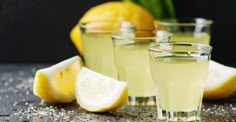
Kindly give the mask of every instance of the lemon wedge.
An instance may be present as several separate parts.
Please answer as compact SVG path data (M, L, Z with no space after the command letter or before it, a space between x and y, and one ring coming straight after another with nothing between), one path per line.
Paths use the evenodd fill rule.
M83 67L80 73L76 82L76 89L75 87L77 103L81 105L80 106L86 110L92 112L103 112L116 109L120 107L125 103L126 103L128 96L128 91L127 82L121 82L106 76L93 71L87 68Z
M214 61L210 61L208 76L205 87L204 92L204 98L207 99L219 99L226 98L233 94L236 90L236 68L231 67L223 65Z
M33 86L33 94L44 100L47 102L54 103L66 103L75 100L75 89L74 89L77 76L80 70L83 65L81 58L78 56L74 56L50 67L38 70L35 75L35 80Z

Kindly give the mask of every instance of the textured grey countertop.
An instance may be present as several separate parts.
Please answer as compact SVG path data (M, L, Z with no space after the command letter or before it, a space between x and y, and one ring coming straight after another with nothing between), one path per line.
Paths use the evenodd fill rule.
M33 95L32 91L32 87L35 73L37 69L49 66L49 65L16 65L0 65L0 122L156 122L156 110L155 106L145 107L141 108L137 107L124 107L118 110L104 113L91 113L87 112L79 107L75 102L67 104L61 104L57 105L45 103L38 98ZM236 95L234 94L229 98L221 100L213 101L208 101L204 100L202 110L201 117L202 122L236 122Z

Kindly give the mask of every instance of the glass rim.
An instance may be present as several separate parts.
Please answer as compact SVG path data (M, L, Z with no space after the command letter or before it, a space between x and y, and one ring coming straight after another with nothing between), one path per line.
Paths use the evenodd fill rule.
M207 53L211 53L212 49L212 46L205 44L196 43L186 42L159 42L161 43L157 43L150 46L152 47L149 47L148 51L151 52L155 52L162 51L176 53L174 52L179 53L185 52L192 53L203 52ZM190 51L192 50L180 50L182 51L176 50L172 50L172 48L171 49L165 48L157 48L161 46L164 47L171 47L174 45L185 46L191 46L198 47L198 50Z
M81 29L85 29L98 30L111 30L120 28L123 26L115 27L90 27L86 24L94 23L103 22L116 23L116 22L120 23L125 22L130 24L129 26L125 26L125 27L133 29L137 27L136 26L133 22L125 20L96 20L92 21L88 21L79 23L78 24Z
M169 26L188 26L203 25L209 25L213 24L213 20L205 18L171 18L167 19L168 18L164 19L158 21L156 22L160 25ZM190 22L178 22L178 20L188 21Z
M133 40L144 40L149 39L153 40L161 37L157 36L153 36L141 37L137 37L123 36L119 36L113 33L112 36L111 34L112 39L117 39L122 40L126 39ZM172 36L172 33L171 33L167 31L155 29L151 30L135 30L135 32L139 31L154 32L159 32L167 34L166 35L160 38L168 38Z

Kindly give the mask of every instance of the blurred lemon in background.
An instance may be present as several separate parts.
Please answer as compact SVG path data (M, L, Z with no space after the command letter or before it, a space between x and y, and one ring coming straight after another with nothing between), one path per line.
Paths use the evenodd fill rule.
M87 11L79 21L79 23L87 22L88 21L107 20L124 20L133 22L136 26L137 29L154 29L154 19L153 17L147 10L140 6L136 4L129 2L114 1L112 2L107 2L93 7ZM81 55L83 55L83 51L81 41L80 34L80 30L78 24L74 26L75 27L71 30L70 37L71 39Z

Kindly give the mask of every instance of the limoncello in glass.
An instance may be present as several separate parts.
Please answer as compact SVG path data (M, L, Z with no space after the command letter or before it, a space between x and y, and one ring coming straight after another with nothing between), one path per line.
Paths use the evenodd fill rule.
M210 34L208 33L203 32L197 33L186 32L184 33L174 33L172 37L172 41L177 42L188 42L197 43L206 44L210 44Z
M159 43L159 41L168 41L170 38L170 33L163 31L154 31L149 30L151 31L135 31L133 37L131 34L131 36L115 34L112 36L114 45L115 60L118 72L119 80L120 80L128 82L128 93L129 99L127 103L129 105L143 106L150 105L156 105L155 92L154 90L155 86L151 76L149 60L148 59L148 49L150 45L157 43Z
M163 30L165 30L170 32L173 34L172 37L171 41L174 42L188 42L206 44L210 44L211 35L210 30L211 32L211 26L213 22L213 21L208 19L202 18L178 18L174 19L164 19L160 21L156 21L156 22L158 29Z
M201 101L202 94L203 90L202 88L206 77L207 75L209 61L196 58L197 59L180 58L174 57L172 58L160 58L152 62L151 66L153 73L154 71L153 76L157 84L158 88L158 92L160 99L160 105L162 109L169 111L194 111L198 110L199 105L199 101Z
M81 36L82 44L84 55L85 65L89 68L95 71L116 79L117 79L117 72L114 61L113 48L112 44L111 35L114 31L123 30L123 31L127 29L127 30L131 29L132 30L136 27L131 22L125 21L91 21L93 22L88 22L80 24Z
M86 66L93 70L101 73L114 78L117 78L117 73L114 62L113 51L112 46L111 35L109 34L99 34L95 33L91 34L92 33L87 33L82 35L82 40L84 55Z
M189 121L198 120L200 112L203 94L203 91L206 78L207 78L210 54L211 47L205 45L185 43L168 43L162 44L156 46L149 49L150 55L150 64L151 68L152 76L156 84L157 95L158 103L158 119L165 119L169 121Z
M147 49L149 48L149 43L137 43L135 44L131 44L125 45L118 47L115 48L116 56L117 67L119 71L119 80L127 81L128 82L129 92L128 90L129 96L141 97L145 96L146 97L151 97L155 96L154 87L154 83L152 80L150 70L148 57L148 53Z

